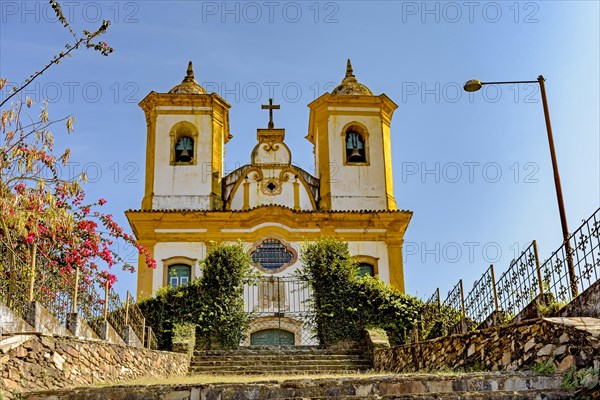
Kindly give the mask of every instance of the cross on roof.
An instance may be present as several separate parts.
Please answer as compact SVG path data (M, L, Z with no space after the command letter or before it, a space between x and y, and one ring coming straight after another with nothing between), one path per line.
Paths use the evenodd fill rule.
M273 105L273 100L271 97L269 100L269 105L261 105L262 110L263 109L268 109L269 111L269 118L268 129L274 129L273 116L273 110L276 109L280 109L280 105Z

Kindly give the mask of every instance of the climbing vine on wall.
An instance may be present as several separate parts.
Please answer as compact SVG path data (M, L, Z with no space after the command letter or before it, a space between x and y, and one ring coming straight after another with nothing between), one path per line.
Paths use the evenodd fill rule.
M188 284L176 288L166 287L158 290L155 297L142 301L139 305L146 317L147 324L151 326L157 337L160 349L168 350L172 348L173 325L177 324L190 323L196 325L196 347L207 349L237 349L247 324L247 316L244 312L243 295L243 282L253 277L249 256L245 252L241 244L213 244L208 250L206 258L202 263L202 276Z
M314 292L314 320L317 331L317 336L321 344L328 345L344 340L361 340L365 327L377 327L385 329L392 342L403 342L407 331L411 330L423 307L423 303L416 298L402 293L375 277L367 276L359 277L357 264L353 261L347 243L331 238L323 238L318 241L303 246L301 259L305 267L297 273L299 277L312 287Z

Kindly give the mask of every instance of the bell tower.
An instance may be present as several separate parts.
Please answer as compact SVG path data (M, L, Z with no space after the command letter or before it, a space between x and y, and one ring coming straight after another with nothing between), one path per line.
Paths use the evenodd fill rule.
M229 130L229 104L216 93L209 94L195 81L192 63L190 60L186 75L181 84L174 87L167 93L150 92L139 104L146 116L147 130L145 192L142 204L142 210L188 209L197 210L222 210L221 182L224 168L224 145L231 137Z
M354 74L350 60L348 60L346 74L341 84L330 93L324 94L308 105L310 109L308 140L314 144L316 173L320 181L320 208L324 210L396 210L393 187L390 128L391 119L397 105L384 94L376 96L364 85L358 82Z

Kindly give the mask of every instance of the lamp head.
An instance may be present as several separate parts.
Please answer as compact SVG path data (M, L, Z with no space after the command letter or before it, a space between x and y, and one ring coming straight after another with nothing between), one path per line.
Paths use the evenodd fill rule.
M474 92L480 90L483 85L481 81L473 79L466 82L464 86L464 90L468 92Z

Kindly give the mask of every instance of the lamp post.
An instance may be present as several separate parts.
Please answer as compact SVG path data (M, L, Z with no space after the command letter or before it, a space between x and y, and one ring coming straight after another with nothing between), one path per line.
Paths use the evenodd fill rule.
M548 106L544 82L545 78L541 75L534 81L517 81L495 82L482 82L478 80L470 80L465 83L464 90L468 92L474 92L480 89L483 85L498 84L513 84L538 83L540 88L546 125L551 158L553 168L554 180L562 230L563 236L563 241L567 255L568 271L572 295L575 298L578 294L577 279L575 273L570 242L566 215L564 205L560 179L556 157Z

